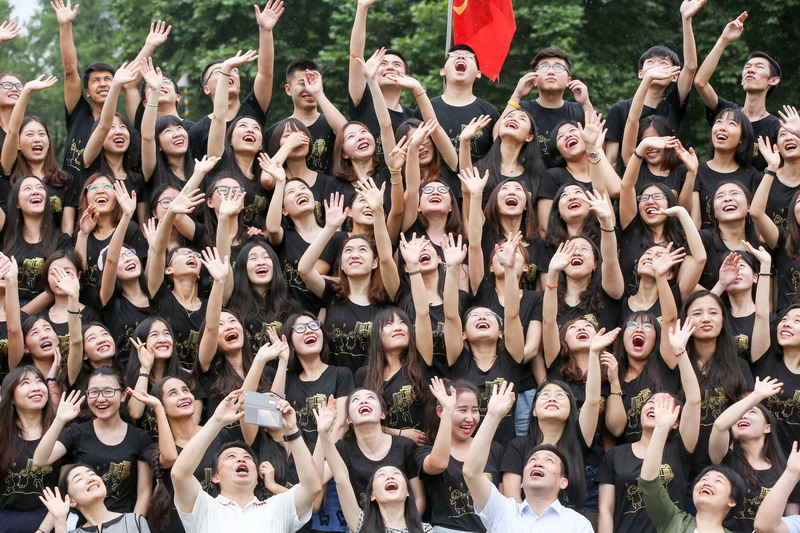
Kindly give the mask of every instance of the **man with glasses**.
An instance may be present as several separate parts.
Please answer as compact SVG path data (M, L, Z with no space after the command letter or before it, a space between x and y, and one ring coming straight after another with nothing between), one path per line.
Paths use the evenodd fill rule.
M551 132L558 123L567 120L584 123L584 116L593 113L593 106L589 98L588 90L585 84L570 77L572 67L570 55L560 48L550 47L543 49L536 54L531 63L531 71L521 77L502 114L504 115L515 109L523 109L533 116L541 152L545 164L548 168L555 164L549 150ZM522 102L534 87L538 88L538 98ZM576 102L564 101L565 89L571 89Z
M283 0L269 0L262 11L256 6L256 19L259 29L259 40L257 70L252 90L244 100L240 102L241 82L238 69L234 68L229 72L222 72L224 60L220 59L214 60L207 64L201 75L201 84L203 91L214 102L219 76L227 76L228 104L225 112L226 130L235 119L244 116L252 117L259 125L264 126L272 95L274 56L273 30L283 12ZM211 114L200 119L189 131L190 146L194 158L201 159L207 152L208 138L211 121Z

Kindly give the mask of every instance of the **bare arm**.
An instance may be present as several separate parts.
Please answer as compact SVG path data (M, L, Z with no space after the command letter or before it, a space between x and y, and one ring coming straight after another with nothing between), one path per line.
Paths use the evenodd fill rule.
M612 298L621 299L624 293L624 281L619 262L614 215L608 195L602 197L587 190L586 195L592 210L597 216L600 224L601 234L601 243L600 247L603 260L601 269L603 290Z
M149 180L152 176L156 166L157 156L157 152L155 134L155 128L161 84L163 78L159 67L154 68L152 62L152 58L147 58L142 65L142 72L150 92L143 116L140 128L141 138L141 155L142 173L146 181Z
M744 12L735 19L727 24L719 38L698 70L695 77L694 84L706 106L712 110L716 110L719 102L718 96L709 82L718 65L720 59L726 47L732 42L740 37L744 29L744 22L748 16L747 12Z
M365 90L367 81L362 71L360 60L364 60L364 53L366 44L367 22L368 9L377 0L358 0L358 3L350 39L350 48L348 89L350 97L354 105L358 105L363 97Z
M760 262L755 301L755 318L751 342L751 361L756 362L767 352L771 345L770 332L770 309L771 267L772 255L762 247L756 249L748 242L744 240L744 247Z
M265 218L265 224L268 240L272 246L278 245L283 241L284 235L284 231L281 224L286 178L285 171L282 166L275 158L271 159L264 153L259 154L259 163L263 173L269 174L273 181L274 185L272 200L269 204L267 214Z
M768 165L754 195L749 211L757 230L769 248L774 249L777 245L780 235L779 229L766 213L766 209L771 188L781 163L781 159L776 146L773 146L769 138L758 138L759 152L767 161Z
M6 322L8 334L8 361L9 369L13 369L17 367L24 354L24 339L21 326L21 319L18 288L18 266L15 258L9 258L0 254L0 277L5 280L6 284L4 303L6 315Z
M25 115L28 103L33 92L42 90L51 87L57 82L57 78L51 76L43 80L44 75L39 77L25 84L14 107L9 120L8 131L0 155L0 164L5 175L10 175L17 157L19 142L20 130L20 126Z
M683 68L678 78L677 85L681 102L685 102L688 97L692 87L694 77L698 67L698 59L694 34L692 26L692 18L707 0L684 0L681 5L680 10L682 23L683 45Z
M116 274L125 235L136 208L136 194L130 195L122 182L115 180L114 187L117 203L121 207L122 217L115 230L109 243L104 266L102 272L100 291L100 299L101 307L105 307L113 295L116 288Z
M444 248L446 267L443 300L443 307L445 320L444 329L445 348L448 366L454 365L463 351L462 322L459 313L459 295L458 282L461 266L466 255L466 250L460 235L455 242L452 235L448 235L448 246Z
M152 495L153 487L153 479L152 470L149 464L145 461L139 460L137 466L137 497L134 512L140 514L146 514L149 507L150 499Z
M67 0L66 4L61 0L55 0L50 4L56 14L56 18L59 25L59 40L62 63L64 71L64 99L67 113L71 114L83 94L81 79L78 70L78 60L77 53L73 38L72 26L79 10L79 5L71 6L71 0Z
M254 5L255 14L259 29L258 69L253 86L253 91L262 110L266 113L271 102L274 79L274 43L273 30L284 10L284 2L280 0L268 0L263 11L259 10L258 6Z
M212 156L222 156L224 149L226 123L226 115L229 97L228 92L228 85L232 74L232 70L260 58L254 50L249 50L243 54L239 50L235 56L227 59L221 64L216 83L211 121L209 128L207 155Z
M319 258L324 248L345 219L344 206L344 198L336 192L331 198L331 202L325 201L326 215L326 225L308 247L299 261L297 269L299 275L310 291L318 297L322 297L325 289L325 278L315 270L314 265Z
M664 447L670 431L676 422L681 407L674 405L674 399L670 397L666 398L658 396L655 401L655 407L656 425L647 448L640 474L640 479L649 481L655 479L658 475L663 453Z
M431 380L430 391L437 401L437 413L440 419L438 429L431 452L423 461L422 470L429 475L438 475L446 470L450 461L450 451L452 436L452 417L456 407L456 390L451 386L448 391L441 379L435 377Z
M213 279L212 286L209 296L206 311L205 328L198 347L198 357L197 361L202 372L208 371L218 347L219 328L220 318L223 302L224 287L226 278L232 275L229 263L229 257L220 258L217 249L207 249L202 252L202 263L207 268Z

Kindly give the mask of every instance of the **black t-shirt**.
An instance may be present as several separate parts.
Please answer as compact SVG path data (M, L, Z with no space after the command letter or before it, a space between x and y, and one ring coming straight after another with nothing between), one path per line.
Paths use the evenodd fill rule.
M357 193L355 188L356 182L350 182L337 177L332 177L324 181L323 190L323 200L329 200L330 196L336 192L344 196L344 205L348 206L352 205L353 200ZM390 212L392 204L391 199L391 191L390 174L385 164L381 163L372 176L372 178L378 188L385 185L384 198L384 212L388 214Z
M539 200L540 198L549 199L557 202L555 195L560 187L567 184L572 185L572 184L579 185L588 190L593 191L593 187L591 182L584 182L577 179L564 167L551 167L545 172L538 190L535 196L535 200Z
M214 414L217 408L227 395L237 388L242 386L244 382L244 377L236 376L236 383L235 387L228 390L215 390L215 386L219 377L219 373L214 371L212 365L207 372L201 371L198 364L196 371L198 386L205 398L204 399L201 420L204 423L209 420ZM273 383L275 376L275 369L267 365L264 369L262 377L267 379L269 383ZM269 391L260 387L261 381L257 385L257 392L265 393ZM228 426L230 428L239 427L241 422L237 421ZM225 356L218 353L214 357L224 358ZM245 376L247 372L245 369Z
M242 317L244 327L250 346L250 351L254 356L264 344L269 341L268 329L271 327L275 328L276 333L280 336L282 333L283 322L272 316L268 316L265 312L259 310ZM293 307L285 316L291 315L294 311ZM288 303L293 306L293 300Z
M22 251L14 253L18 266L18 283L19 299L22 305L44 292L42 273L46 258L42 251L41 242L33 243L24 242ZM69 235L64 234L57 230L56 243L56 250L72 249L74 245ZM21 228L7 228L8 231L21 231Z
M702 229L711 229L713 226L713 200L712 196L715 190L720 183L731 181L735 181L741 183L750 193L754 192L762 175L760 172L753 167L740 167L736 171L728 173L721 173L711 169L707 163L700 163L698 170L694 188L694 191L699 192L702 224Z
M584 111L580 104L566 100L561 107L555 109L542 107L537 100L520 102L521 108L529 112L533 116L540 149L543 160L547 167L552 167L554 154L549 153L551 137L555 132L551 131L560 122L564 120L570 120L584 123Z
M707 255L706 262L700 280L700 284L704 287L710 290L715 284L718 279L720 269L725 259L731 252L736 251L729 249L723 240L712 229L701 229L699 233ZM750 243L756 248L764 244L759 241Z
M424 391L416 390L406 374L402 368L383 383L383 398L386 408L385 426L394 429L415 429L424 431L425 425L426 409ZM367 374L367 367L363 366L357 370L354 379L356 387L363 387ZM419 362L426 378L430 374L429 368L420 357Z
M638 376L629 381L620 380L623 404L626 414L627 421L622 435L616 439L618 445L631 443L637 441L641 438L641 410L652 395L661 392L678 393L680 386L678 370L669 368L658 353L657 347L649 356L647 364L652 365L655 376L651 377L648 366L646 366ZM649 358L653 358L652 362Z
M151 305L144 307L139 307L135 305L123 295L115 290L105 307L101 310L104 321L115 340L117 348L119 354L123 353L127 345L128 340L141 322L148 318L151 314Z
M86 143L91 135L95 121L92 111L92 104L81 95L71 113L65 110L67 134L64 145L64 159L62 165L62 169L70 173L79 185L83 185L83 153Z
M18 513L39 511L43 508L39 498L44 487L53 487L58 485L58 464L41 467L33 465L33 455L40 439L26 441L23 451L13 459L9 468L3 475L0 485L0 511L9 511ZM10 445L6 440L4 446Z
M119 444L111 445L103 443L96 434L92 421L70 425L57 438L65 447L72 462L86 463L102 478L107 488L106 507L113 512L132 512L137 499L138 461L147 461L146 448L152 444L152 440L144 431L129 424L124 438Z
M572 319L581 318L595 325L598 330L602 327L609 331L615 328L619 324L620 301L608 296L601 286L600 291L600 297L602 301L602 306L593 312L582 313L577 307L573 307L565 303L563 311L559 312L557 319L557 323L559 328L563 326Z
M641 471L643 460L635 455L630 444L624 444L608 450L605 454L596 478L597 483L609 484L615 486L616 502L614 513L614 531L618 533L656 533L656 528L647 514L645 501L638 486L637 480ZM688 455L682 443L679 435L675 434L665 445L659 470L659 479L666 489L671 501L682 510L687 486L689 480Z
M87 266L81 279L81 296L80 301L97 309L102 308L99 295L102 273L98 267L97 262L101 251L110 244L113 233L101 241L93 234L89 234L86 247L87 253L86 262ZM135 250L143 266L147 258L148 244L136 222L130 221L126 230L124 240L124 245Z
M800 258L795 258L790 256L787 250L787 233L783 230L779 229L779 239L775 248L771 250L775 263L774 267L776 274L776 292L777 302L776 309L780 310L789 306L793 301L797 292L800 281Z
M478 400L481 419L486 414L489 401L492 395L493 387L498 386L505 382L510 382L518 385L525 377L525 372L530 372L527 366L518 363L503 349L499 349L497 356L492 365L486 371L480 368L465 345L464 350L450 370L450 379L463 379L473 384L479 389L480 393ZM508 443L516 434L514 424L514 410L513 407L501 422L494 436L494 440L503 444Z
M676 85L660 100L658 106L654 108L645 105L642 110L641 118L646 118L650 116L662 116L668 120L676 136L679 134L681 124L685 114L688 101L688 94L685 101L681 104L680 95ZM614 103L611 107L606 118L606 126L607 130L606 140L622 144L624 137L624 130L631 109L632 98Z
M446 470L439 474L431 476L422 472L420 476L425 485L427 501L432 503L428 506L431 510L430 523L435 526L439 526L460 531L484 531L485 527L475 512L473 500L465 483L463 473L463 462L459 461L451 456ZM488 458L483 470L486 477L497 487L502 480L500 466L503 453L503 446L496 442L492 442ZM427 457L433 449L426 445L420 451L421 458Z
M776 350L772 348L753 364L753 374L763 379L768 376L773 379L777 379L784 384L779 394L769 397L766 401L767 406L778 422L778 434L784 453L788 456L794 441L800 442L800 375L796 374L790 370L779 356Z
M316 420L312 411L332 395L335 399L348 396L354 389L353 375L348 369L329 365L323 372L318 379L311 381L303 381L298 373L287 372L286 379L286 399L296 411L298 428L302 431L309 449L313 451L318 437Z
M532 290L523 290L520 305L519 315L524 334L526 335L531 321L542 321L542 310L543 292ZM484 278L480 285L471 305L488 308L500 317L504 317L504 306L500 303L498 295L494 285L488 278Z
M348 96L350 117L352 121L358 121L364 124L372 134L376 141L376 150L379 154L383 153L382 147L380 126L374 108L373 98L369 87L365 86L364 92L360 101L357 105ZM392 130L395 132L402 122L410 118L414 118L414 110L401 104L401 110L388 109L391 118Z
M306 160L308 168L322 174L331 175L333 170L333 151L336 137L336 133L332 129L324 115L320 113L315 122L307 126L314 140ZM264 139L265 151L269 144L276 127L280 122L269 126L263 137Z
M766 161L761 154L759 154L757 141L760 136L768 137L774 146L777 140L777 133L780 126L780 121L778 117L768 114L767 116L751 123L754 135L754 146L753 150L754 158L752 163L757 169L762 170L767 166ZM709 124L713 125L716 117L723 109L742 109L739 105L718 96L718 104L716 110L712 110L706 106L706 117Z
M781 229L786 229L789 217L793 215L793 207L790 209L791 200L794 194L800 189L800 185L792 187L786 185L778 179L774 179L770 189L765 212L766 214L773 222L777 226ZM760 177L756 182L757 185L760 181Z
M138 106L135 113L134 122L134 126L137 131L141 132L141 125L143 117L145 110L146 102L142 102L142 105ZM183 127L188 134L195 122L178 116Z
M156 316L164 317L169 323L174 333L174 342L182 367L188 370L193 368L197 358L197 352L200 332L206 315L207 301L201 298L201 307L193 311L188 310L180 304L166 283L162 284L152 300Z
M527 272L524 272L520 280L520 288L528 290L537 290L536 280L539 272L544 271L541 267L541 259L547 255L542 252L544 242L540 239L536 238L528 242L523 242L523 246L525 246L529 259ZM483 228L481 246L484 256L484 266L487 277L489 274L489 267L491 266L489 260L496 244L506 240L506 236L498 233L493 230L490 224L486 223ZM550 255L546 264L549 264Z
M325 292L322 297L323 306L326 310L325 326L331 336L331 350L330 355L332 364L350 369L353 373L366 364L366 360L369 350L369 345L373 324L372 319L381 307L377 305L359 305L347 299L340 301L336 299L333 293L333 282L325 279Z
M485 155L491 147L493 142L492 133L496 121L500 116L500 111L492 104L481 98L477 98L471 103L461 106L456 106L446 103L443 98L441 96L432 98L430 102L433 108L438 122L447 134L455 148L458 149L460 145L459 137L463 129L469 124L471 120L481 115L487 115L491 116L491 122L472 139L470 145L470 151L473 162L477 161ZM416 118L422 120L422 114L418 107L414 112Z
M68 322L57 322L50 318L48 309L37 314L37 315L50 321L57 335L62 358L68 356L70 339ZM103 322L99 313L90 307L84 306L80 311L80 317L82 324L88 324L92 323ZM117 350L120 351L120 346L117 344Z
M77 208L80 192L77 187L76 181L70 173L67 177L63 184L59 186L55 186L45 181L45 188L50 201L52 217L55 227L58 231L61 227L64 208L69 207ZM11 186L9 180L9 176L1 176L0 182L0 205L5 205ZM0 143L0 150L2 147L2 143Z
M634 311L631 307L629 297L627 297L622 300L619 316L619 323L621 326ZM653 314L661 324L663 320L660 299L657 299L649 308L644 310ZM670 288L678 310L682 308L682 299L679 285L675 282ZM637 309L637 311L641 311L641 309Z
M393 466L401 470L406 476L410 480L418 477L423 459L419 457L415 443L406 437L391 435L392 442L389 452L381 459L374 461L370 459L361 451L355 438L346 438L335 443L337 450L348 468L350 480L359 505L363 508L366 501L366 489L375 471L384 466Z
M193 157L198 160L208 153L208 137L212 119L208 116L204 116L192 126L189 132L189 141ZM226 130L234 121L240 117L247 116L253 118L257 123L263 127L266 121L266 111L262 109L254 92L251 92L245 99L240 102L239 108L234 118L225 125Z
M686 167L682 164L670 169L668 175L664 176L658 175L653 173L648 166L643 164L641 165L635 188L637 194L641 194L646 187L657 184L663 184L670 188L677 200L683 187L687 173Z
M6 321L2 321L0 324L0 384L10 370L8 367L8 330Z

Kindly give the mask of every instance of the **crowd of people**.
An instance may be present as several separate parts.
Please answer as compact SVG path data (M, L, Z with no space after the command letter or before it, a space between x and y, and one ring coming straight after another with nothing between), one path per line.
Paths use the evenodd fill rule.
M472 48L456 43L442 61L442 96L430 97L399 50L383 48L365 54L370 0L358 0L350 41L349 108L340 110L324 92L322 67L312 59L297 58L275 82L273 30L285 9L281 0L254 7L259 47L209 63L198 76L214 110L194 123L178 114L178 84L158 66L157 51L172 27L154 22L138 56L118 67L98 61L81 68L72 35L79 6L53 0L64 73L26 81L14 73L0 73L0 185L2 237L0 264L0 531L17 533L112 532L326 531L474 533L559 530L585 532L800 532L800 209L800 115L788 102L773 116L765 104L782 79L779 63L764 51L735 58L724 50L744 32L747 12L725 25L715 45L700 65L691 24L706 0L682 1L683 57L661 45L643 51L635 94L600 115L565 50L549 47L537 52L506 103L498 107L473 93L481 68ZM703 161L677 137L693 88L705 104L710 133L710 159ZM36 105L55 92L62 83L68 130L61 165ZM742 64L742 94L719 96L710 81L722 58ZM278 424L256 425L243 421L254 392L272 399ZM282 85L294 108L286 119L268 115L274 87ZM238 69L249 62L258 65L251 92L244 91ZM17 24L0 24L0 43L18 37ZM400 104L413 96L416 110Z

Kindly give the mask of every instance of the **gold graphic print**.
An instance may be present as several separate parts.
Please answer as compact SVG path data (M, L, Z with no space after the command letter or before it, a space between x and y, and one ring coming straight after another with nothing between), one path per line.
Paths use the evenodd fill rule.
M739 520L752 520L755 516L762 502L771 489L766 487L761 487L757 494L751 497L753 491L749 491L742 504L738 512L734 515L734 519Z
M479 398L479 410L482 416L486 414L487 409L489 400L492 395L493 386L497 386L499 391L500 386L507 381L501 377L491 381L485 382L483 389ZM508 416L512 413L510 413L505 416Z
M44 258L33 258L29 259L25 259L19 267L18 276L19 286L32 287L36 285L38 279L40 278L44 262Z
M199 340L199 332L191 329L188 336L183 342L176 343L176 349L181 365L188 370L192 369L196 360L197 347Z
M82 170L83 156L84 148L78 148L78 146L74 139L69 148L69 153L66 158L66 165L78 171Z
M644 389L638 394L632 398L630 407L627 411L627 421L628 419L627 429L632 430L630 433L640 434L641 430L639 426L642 408L652 395L652 391L648 388Z
M373 324L372 322L366 322L356 321L355 326L351 331L341 329L337 327L333 329L333 344L335 348L335 352L340 356L351 357L366 357Z
M286 262L283 267L283 273L288 287L303 292L309 292L301 278L296 268L296 263Z
M390 427L409 427L405 424L412 424L413 421L411 415L410 408L417 399L416 395L411 385L404 385L400 390L392 395L392 402L387 414L387 425Z
M750 336L746 334L742 333L734 336L734 340L740 353L744 353L750 350Z
M53 214L61 213L62 209L62 202L60 197L51 194L50 198L51 210Z
M321 168L323 160L328 150L328 149L325 139L316 139L313 144L309 155L307 159L309 167Z
M789 425L800 425L800 421L797 420L798 407L800 407L800 390L795 390L791 397L785 396L773 395L767 399L767 404L769 409L775 417Z
M701 403L701 426L711 426L721 413L723 407L729 400L721 388L717 387L714 391L706 390Z
M258 195L254 197L252 201L244 207L244 212L243 221L248 225L253 225L257 217L266 212L267 200L265 196Z
M251 350L256 350L251 353L255 354L261 346L265 345L269 340L268 329L271 327L275 329L277 335L280 336L282 329L282 322L278 321L274 321L270 322L266 322L262 323L260 331L252 334L250 330L254 331L256 326L257 325L251 325L248 329L248 334L251 338Z
M305 406L297 411L297 425L304 431L312 433L317 433L315 422L315 418L313 412L319 405L326 401L327 397L323 394L318 394L306 398L305 402Z
M13 470L16 466L16 462L12 463L12 466L7 473L5 480L5 487L2 496L10 496L14 494L41 494L44 487L44 477L52 473L54 469L50 466L38 467L34 465L32 459L27 459L25 468L17 472Z
M108 490L109 496L117 498L120 496L118 493L124 481L130 477L132 470L130 461L123 461L119 463L111 462L107 471L101 476Z
M641 493L641 489L635 484L626 484L626 497L630 505L631 509L622 514L633 514L646 507ZM660 482L666 487L674 480L675 476L674 472L669 464L661 464L659 468L659 474Z

